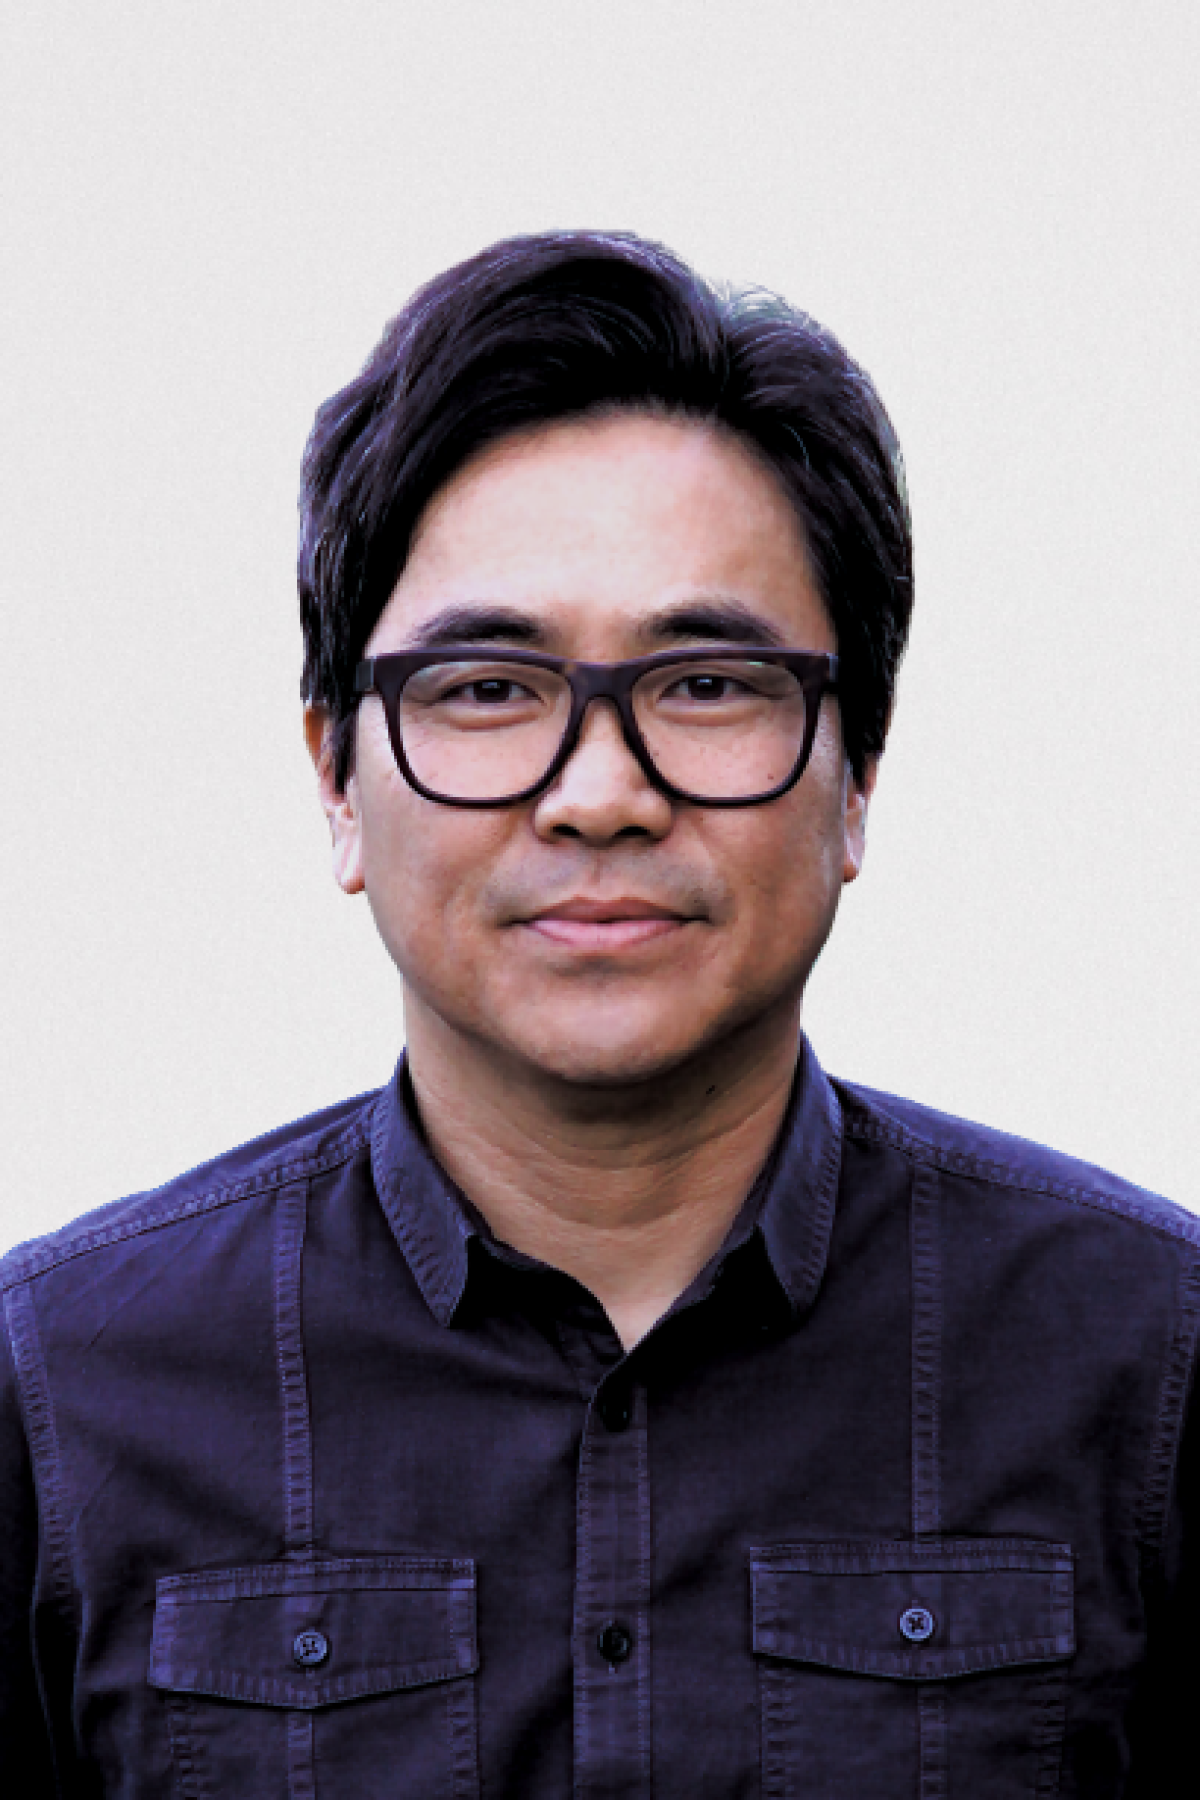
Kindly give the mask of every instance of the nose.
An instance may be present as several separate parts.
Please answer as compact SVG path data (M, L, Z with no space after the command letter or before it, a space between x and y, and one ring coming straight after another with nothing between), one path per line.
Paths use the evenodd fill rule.
M597 699L589 703L575 747L555 781L535 803L533 824L541 837L579 837L591 843L603 843L619 837L638 836L662 838L670 829L674 815L670 800L650 781L625 740L618 713L611 700Z

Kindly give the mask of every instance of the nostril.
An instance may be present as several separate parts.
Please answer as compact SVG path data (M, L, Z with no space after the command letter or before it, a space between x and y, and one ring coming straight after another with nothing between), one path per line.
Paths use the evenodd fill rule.
M606 834L613 838L644 837L650 838L653 834L645 827L633 823L619 826L616 831ZM582 839L589 835L573 824L563 822L552 825L551 830L553 835L571 839Z

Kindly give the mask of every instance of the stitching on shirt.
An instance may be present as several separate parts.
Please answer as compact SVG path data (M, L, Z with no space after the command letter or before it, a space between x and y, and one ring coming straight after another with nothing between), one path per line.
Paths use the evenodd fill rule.
M653 1597L652 1544L652 1499L649 1460L647 1398L644 1389L640 1396L635 1389L633 1402L635 1409L633 1427L637 1434L635 1451L637 1464L638 1558L636 1581L638 1591L637 1702L638 1770L647 1792L652 1792L653 1758L653 1714L651 1609Z
M750 1547L751 1569L763 1564L764 1574L777 1573L776 1564L785 1573L849 1574L906 1573L928 1570L941 1573L1014 1572L1049 1574L1063 1581L1070 1592L1075 1555L1070 1544L1021 1537L967 1538L940 1535L932 1539L826 1539L796 1540Z
M1141 1224L1161 1236L1200 1249L1200 1220L1164 1218L1129 1195L1109 1195L1094 1187L1079 1185L1043 1176L1034 1176L1009 1166L962 1152L945 1149L912 1133L906 1127L850 1115L845 1126L847 1137L864 1143L885 1143L920 1162L953 1173L977 1177L1008 1189L1056 1197Z
M166 1696L166 1712L169 1738L174 1756L181 1800L205 1800L202 1772L197 1757L192 1729L195 1713L194 1703L189 1695L171 1693Z
M468 1278L467 1243L477 1234L469 1219L463 1215L462 1203L465 1199L439 1168L442 1181L449 1184L449 1210L457 1238L449 1247L449 1258L458 1260L458 1267L442 1269L447 1245L424 1241L420 1233L431 1229L430 1219L410 1197L411 1171L404 1167L387 1167L387 1119L381 1102L371 1136L372 1169L388 1221L410 1264L427 1304L441 1325L449 1325L462 1298Z
M1017 1637L926 1653L880 1652L851 1641L797 1637L786 1650L760 1649L759 1655L777 1655L782 1661L801 1662L862 1674L870 1674L922 1684L929 1681L938 1682L988 1670L1061 1660L1075 1655L1075 1641L1072 1633L1066 1632L1036 1637Z
M175 1607L185 1605L194 1594L207 1603L240 1599L344 1592L405 1591L471 1592L476 1586L476 1569L473 1560L384 1555L372 1557L314 1557L300 1565L272 1561L188 1572L158 1578L155 1584L160 1603Z
M1181 1270L1179 1319L1166 1358L1146 1475L1135 1519L1137 1539L1150 1547L1155 1557L1160 1555L1167 1528L1167 1512L1182 1429L1182 1416L1187 1397L1200 1317L1200 1268L1193 1265Z
M412 1206L407 1191L408 1169L391 1165L388 1150L394 1119L403 1102L399 1097L400 1077L394 1083L380 1091L372 1107L369 1125L370 1156L372 1173L388 1223L405 1255L424 1298L439 1323L448 1327L464 1290L466 1279L466 1240L472 1234L457 1208L453 1208L462 1246L462 1274L456 1286L454 1272L443 1274L440 1268L441 1250L437 1245L423 1243L419 1234L418 1210Z
M1038 1770L1034 1800L1053 1800L1060 1792L1061 1775L1068 1699L1067 1671L1064 1665L1043 1672L1035 1678L1040 1692L1036 1707L1037 1730Z
M178 1693L236 1700L282 1708L306 1710L377 1694L437 1683L458 1683L474 1670L462 1668L461 1660L432 1659L404 1664L364 1664L341 1676L330 1677L311 1686L286 1677L270 1676L222 1666L161 1670L150 1685L171 1696Z
M411 1205L405 1191L406 1169L389 1169L376 1181L389 1225L407 1259L415 1280L436 1319L444 1326L449 1324L458 1298L454 1291L453 1276L442 1277L440 1268L441 1246L423 1241L418 1209Z
M44 1244L23 1253L16 1251L14 1266L0 1277L0 1294L6 1293L81 1256L243 1200L264 1195L296 1178L311 1178L349 1161L367 1139L368 1125L360 1120L321 1154L296 1159L260 1173L244 1181L166 1205L165 1211L140 1216L127 1222L88 1229L64 1244Z
M313 1448L302 1312L303 1257L307 1222L308 1184L294 1184L280 1191L276 1205L274 1266L275 1336L280 1388L281 1430L283 1455L284 1553L287 1557L312 1556L314 1538Z
M942 1376L942 1294L940 1244L940 1186L936 1176L921 1168L913 1168L910 1199L911 1337L911 1447L912 1527L914 1538L936 1538L941 1529L941 1472L940 1419ZM918 1776L920 1800L944 1800L947 1763L945 1702L942 1691L922 1682L917 1689Z
M587 1609L591 1603L594 1578L591 1566L592 1550L592 1473L594 1431L590 1430L591 1411L590 1407L581 1442L576 1486L577 1526L576 1574L572 1624L573 1696L574 1704L573 1747L577 1767L585 1763L591 1727L591 1689L587 1659L590 1648ZM585 1575L579 1576L581 1564Z
M948 1765L946 1721L946 1698L943 1686L921 1682L917 1689L919 1789L921 1800L945 1800Z
M77 1593L72 1567L70 1528L67 1524L60 1447L31 1290L23 1286L5 1296L5 1313L43 1520L51 1577L51 1591L73 1634L77 1628Z
M286 1715L286 1745L289 1800L315 1800L316 1788L314 1721L311 1712L289 1711Z
M942 1312L939 1187L936 1179L918 1170L913 1176L910 1209L910 1251L912 1298L912 1409L911 1430L912 1530L915 1538L935 1537L941 1532L941 1476L940 1421L942 1374Z
M805 1285L800 1295L792 1295L794 1305L802 1303L811 1307L827 1263L835 1213L842 1165L845 1124L845 1108L831 1086L827 1090L832 1103L831 1128L825 1157L819 1173L813 1208L808 1254L804 1269Z

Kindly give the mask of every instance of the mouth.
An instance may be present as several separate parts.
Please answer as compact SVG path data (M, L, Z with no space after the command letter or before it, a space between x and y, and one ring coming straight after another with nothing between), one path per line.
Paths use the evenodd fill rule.
M579 949L616 950L663 938L679 931L693 921L678 912L641 899L622 898L609 902L599 902L576 899L541 911L520 922L527 928L555 943Z

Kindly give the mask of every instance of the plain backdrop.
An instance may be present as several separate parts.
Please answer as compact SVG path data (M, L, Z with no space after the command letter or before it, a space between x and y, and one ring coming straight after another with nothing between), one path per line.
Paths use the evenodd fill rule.
M1197 1174L1197 627L1200 16L1193 0L828 0L364 0L352 7L243 0L59 3L7 8L0 68L4 198L2 547L3 943L0 1248L389 1076L402 1039L402 993L363 903L337 892L300 733L294 546L297 467L316 405L351 376L417 283L501 235L550 227L628 227L669 244L707 275L775 288L832 328L877 380L906 452L915 526L918 607L861 882L849 892L806 1004L809 1034L829 1070L1054 1144L1200 1208Z

